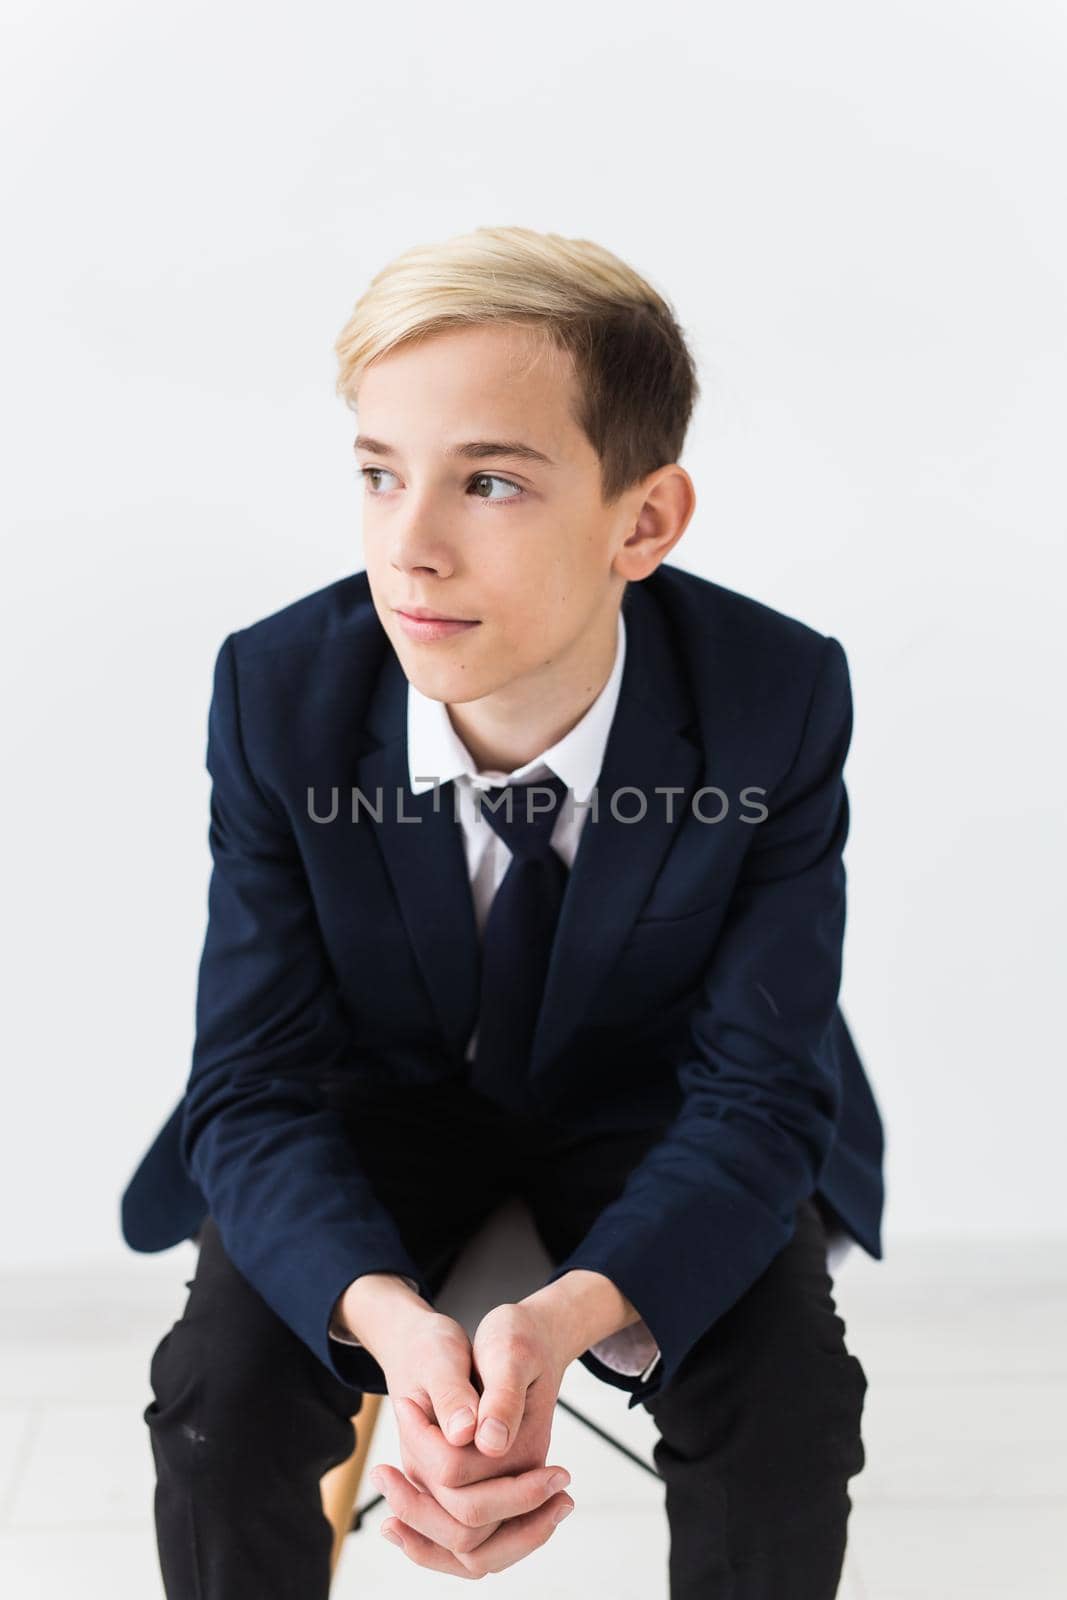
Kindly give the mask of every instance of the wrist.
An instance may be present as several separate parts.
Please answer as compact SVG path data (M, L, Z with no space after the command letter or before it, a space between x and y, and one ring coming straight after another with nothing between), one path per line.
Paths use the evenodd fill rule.
M423 1315L433 1311L429 1304L404 1276L387 1271L371 1271L358 1276L344 1292L338 1304L340 1318L348 1332L361 1343L381 1365L381 1346L395 1336L398 1326L413 1315Z
M588 1269L571 1269L553 1282L543 1286L520 1302L537 1314L545 1324L563 1365L567 1365L593 1345L641 1319L639 1312L607 1275Z

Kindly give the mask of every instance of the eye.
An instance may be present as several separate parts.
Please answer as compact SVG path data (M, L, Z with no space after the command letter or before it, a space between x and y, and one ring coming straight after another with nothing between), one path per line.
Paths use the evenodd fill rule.
M525 492L520 485L497 475L481 473L471 479L468 488L478 484L495 483L502 484L515 491L513 494L500 497L492 497L478 493L474 496L488 503L509 503L520 498Z
M376 495L379 491L376 489L371 488L371 478L381 476L394 476L385 469L374 467L366 467L359 470L368 489L371 493Z

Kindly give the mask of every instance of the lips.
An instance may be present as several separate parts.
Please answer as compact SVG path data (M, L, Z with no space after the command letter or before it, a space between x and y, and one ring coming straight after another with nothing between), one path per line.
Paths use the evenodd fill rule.
M443 614L434 613L427 609L418 607L395 608L402 614L421 621L437 621L470 622L477 619L469 619Z
M397 608L396 613L400 627L408 636L417 641L427 643L445 639L467 631L479 625L478 620L415 615Z

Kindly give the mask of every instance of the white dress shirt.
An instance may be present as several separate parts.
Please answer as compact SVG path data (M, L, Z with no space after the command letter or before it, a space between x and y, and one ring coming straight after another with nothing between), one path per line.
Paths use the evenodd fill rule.
M477 811L473 790L513 783L536 782L554 774L567 785L549 842L569 867L573 864L582 829L589 814L589 799L599 776L619 694L626 651L626 626L619 610L615 660L604 687L582 717L563 737L536 757L508 773L487 769L479 771L453 726L445 703L424 695L409 680L407 706L407 743L410 787L414 795L454 780L478 933L483 934L493 898L511 862L511 852L493 828ZM660 1359L659 1349L642 1319L590 1347L592 1354L614 1371L646 1380ZM359 1344L334 1315L329 1330L330 1336L351 1344ZM466 1047L466 1060L475 1058L477 1024Z

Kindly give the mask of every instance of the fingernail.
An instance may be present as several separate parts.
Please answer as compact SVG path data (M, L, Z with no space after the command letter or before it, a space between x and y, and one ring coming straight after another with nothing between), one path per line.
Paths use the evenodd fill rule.
M453 1436L461 1431L474 1421L474 1413L470 1407L464 1407L453 1414L449 1420L446 1431Z
M555 1493L566 1488L570 1481L570 1474L564 1470L560 1470L553 1474L548 1481L548 1489L550 1493Z
M377 1492L382 1493L384 1489L384 1485L382 1477L378 1469L374 1469L369 1475L369 1480Z
M562 1505L555 1514L553 1519L554 1525L559 1525L564 1519L570 1515L574 1508L573 1501Z
M506 1445L508 1436L506 1427L497 1419L491 1418L482 1425L478 1435L478 1441L481 1446L496 1449Z
M398 1547L403 1548L403 1542L395 1532L391 1529L382 1527L382 1536Z

